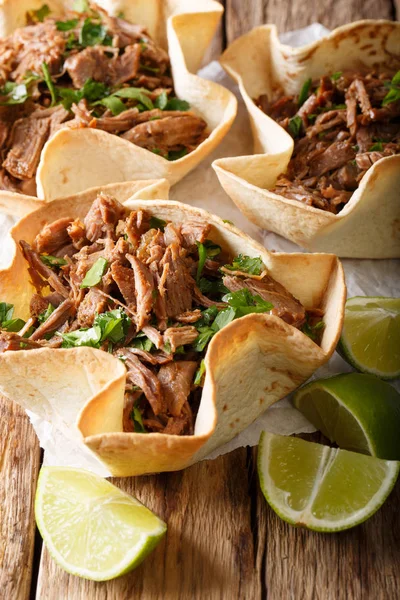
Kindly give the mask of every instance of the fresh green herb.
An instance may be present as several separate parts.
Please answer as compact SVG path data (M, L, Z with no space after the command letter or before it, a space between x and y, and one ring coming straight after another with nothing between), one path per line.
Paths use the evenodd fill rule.
M231 225L235 225L234 224L231 220L225 219L223 219L223 222Z
M57 30L62 31L69 31L77 27L79 21L78 17L77 19L73 19L64 21L56 21L56 24Z
M17 84L14 82L6 82L6 83L0 92L0 96L5 96L0 103L0 105L7 105L22 104L28 99L29 95L26 83Z
M342 71L340 71L333 73L331 76L331 80L333 81L337 81L341 77L343 73Z
M164 231L165 225L166 227L167 222L154 216L151 216L149 224L150 229L158 229L162 231Z
M209 328L205 328L203 331L199 332L199 335L196 339L193 344L193 349L197 352L203 352L205 348L211 339L215 334L216 333L213 329Z
M80 44L85 47L89 46L102 45L110 45L109 41L106 28L100 23L96 23L90 18L86 18L80 32L79 39Z
M107 107L111 111L114 116L118 115L126 110L127 108L124 103L120 99L113 95L101 99L94 104L101 104Z
M252 295L248 288L244 288L240 290L226 294L222 299L222 301L227 302L236 312L235 319L252 313L261 313L268 312L274 307L271 303L264 300L258 295Z
M331 110L340 110L347 109L347 108L346 104L342 103L340 104L334 104L330 107L332 108L328 108L326 109L328 110L323 112L327 112Z
M47 266L52 268L53 267L58 267L63 266L67 264L67 261L63 258L50 255L41 254L40 257L41 261Z
M88 79L80 90L76 90L72 88L58 88L58 92L63 101L63 105L68 111L73 103L79 103L80 100L84 98L90 102L96 104L101 99L109 93L109 88L104 83L96 82L91 79Z
M212 306L201 312L203 313L202 314L201 318L196 322L196 328L199 330L204 327L208 327L213 321L217 315L218 313L218 309L216 306Z
M36 10L32 10L28 12L29 16L33 21L41 22L45 21L44 20L50 13L51 12L49 7L46 3L40 7L40 8Z
M225 294L229 291L223 284L222 280L210 280L202 276L199 281L198 286L201 292L206 295L211 294L217 295L218 294Z
M234 320L236 316L236 312L233 307L229 307L219 312L210 328L216 332L220 330Z
M133 421L134 429L135 433L147 433L147 432L144 426L141 413L138 407L135 405L132 410L130 416L131 420Z
M187 148L182 148L184 149L173 151L169 151L168 154L167 158L170 162L171 161L177 160L188 154L188 152Z
M293 138L298 138L302 127L302 121L301 117L297 116L295 116L289 120L288 129Z
M120 308L112 311L103 313L96 315L92 328L83 328L79 330L64 334L58 333L63 339L62 347L65 348L85 346L99 348L102 343L107 340L114 344L122 341L126 335L131 322L125 313Z
M108 262L105 258L101 257L96 260L96 261L93 265L87 272L80 286L82 288L86 288L93 287L99 284L108 266Z
M178 111L186 111L190 109L190 105L187 101L178 99L179 98L170 98L167 103L165 110Z
M154 107L163 110L165 110L167 106L168 102L168 97L167 93L164 91L155 99L154 103Z
M140 68L144 70L146 70L152 73L156 73L156 74L160 72L160 68L156 67L153 67L140 63Z
M130 324L130 320L124 312L120 309L115 310L99 314L95 319L95 324L100 326L102 333L102 341L106 339L115 344L121 341L126 335Z
M144 88L128 87L127 88L123 88L115 92L113 95L116 96L135 100L142 104L146 109L151 110L155 108L151 100L148 96L150 92Z
M49 302L47 309L38 315L38 319L39 323L44 323L54 311L55 310L54 306L50 303Z
M55 86L51 78L50 72L48 66L44 61L42 64L42 70L44 75L44 79L46 83L50 93L51 97L51 106L55 105L57 101L57 94Z
M9 332L19 332L25 324L25 321L19 318L15 318L17 319L13 319L6 321L5 320L2 324L2 329L3 329Z
M151 152L157 155L162 155L162 151L161 150L157 148L152 148L154 149L150 149Z
M77 47L79 47L79 43L77 39L75 37L74 33L70 33L66 42L66 50L71 50Z
M298 100L298 106L301 107L307 99L309 95L310 90L312 83L312 79L310 78L306 80L301 89Z
M0 325L2 326L3 322L9 321L12 319L14 311L14 305L4 302L0 302Z
M381 142L377 142L373 144L369 149L370 152L375 151L383 151L383 143Z
M318 115L314 113L311 113L307 115L307 118L310 123L313 123L316 119Z
M209 257L211 258L217 256L221 252L221 248L219 245L215 244L210 240L205 240L204 244L199 242L195 242L198 248L199 258L196 280L198 284L207 258Z
M199 367L195 375L194 381L194 385L202 386L206 370L205 363L204 359L202 359Z
M400 69L394 76L388 86L389 87L389 91L384 98L382 102L382 107L390 103L396 102L396 101L400 100Z
M357 145L353 145L352 148L355 152L358 152L359 150L359 146L356 144Z
M81 13L90 11L89 1L87 0L75 0L73 6L73 10Z
M131 343L131 346L145 351L149 352L153 349L154 345L150 339L144 334L140 335L138 334Z
M260 275L263 269L263 263L260 257L253 258L245 255L240 254L235 258L234 258L231 265L225 265L226 269L234 271L240 271L255 275Z
M309 319L307 314L307 318L306 321L302 327L301 330L304 334L311 338L313 341L317 340L319 336L318 332L324 328L325 326L324 322L322 320L313 325L310 324Z

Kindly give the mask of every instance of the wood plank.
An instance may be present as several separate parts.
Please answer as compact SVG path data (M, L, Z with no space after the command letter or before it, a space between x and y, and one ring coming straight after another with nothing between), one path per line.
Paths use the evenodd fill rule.
M258 541L256 551L256 557L262 583L263 597L272 600L292 599L311 600L397 600L400 596L400 579L399 575L400 553L400 521L398 514L400 499L400 480L382 508L365 523L353 529L335 534L324 534L293 527L279 519L266 503L259 488L256 474L253 468L253 478L250 485L257 491L255 520L258 525Z
M267 23L275 23L280 33L282 32L304 27L314 22L319 22L331 29L349 22L361 19L393 19L395 15L395 9L392 0L364 0L324 0L319 2L299 0L253 0L247 2L242 0L226 0L226 32L228 44L238 37L256 26ZM400 0L396 0L399 10Z
M203 62L203 66L214 60L218 60L218 59L225 47L225 21L226 13L224 12L215 35L204 57ZM226 1L224 0L216 0L225 7Z
M1 481L0 490L0 582L1 598L24 600L29 599L33 557L35 531L34 508L34 500L37 478L40 462L40 449L36 435L25 412L16 404L4 398L0 398L0 477Z
M252 511L252 501L248 489L247 450L239 449L214 461L205 461L182 472L145 477L112 480L122 489L134 495L168 523L168 536L136 571L120 579L102 583L89 582L67 574L54 563L47 551L43 552L37 592L37 600L121 600L133 598L138 600L181 599L256 599L261 597L261 587L255 569Z

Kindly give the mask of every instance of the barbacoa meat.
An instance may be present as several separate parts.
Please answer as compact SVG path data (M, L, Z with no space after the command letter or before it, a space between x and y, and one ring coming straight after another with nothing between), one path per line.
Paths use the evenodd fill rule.
M30 318L15 332L7 331L7 321L0 325L0 351L27 349L90 346L109 352L125 363L127 375L123 421L124 431L142 433L146 431L174 435L193 435L203 377L200 367L208 342L217 332L214 322L220 310L233 313L224 295L228 289L233 294L247 289L252 299L260 297L272 304L270 312L296 327L302 327L306 319L308 328L320 317L313 312L310 316L299 301L281 284L273 279L264 264L255 272L246 270L246 260L240 269L228 264L235 260L213 243L211 225L199 219L167 223L157 215L145 210L130 211L109 195L101 193L95 199L83 220L66 217L44 224L31 245L26 240L20 240L20 248L28 264L28 271L36 291L30 300ZM215 251L204 263L201 281L195 281L199 267L199 244ZM215 290L208 294L204 280Z
M207 123L188 109L188 102L181 106L175 95L168 54L152 40L143 26L130 23L119 17L112 17L93 3L84 13L68 12L62 17L50 14L41 23L33 10L27 13L27 26L21 27L0 43L0 147L2 151L2 168L0 172L0 189L34 195L36 191L35 177L41 153L46 142L62 127L77 128L87 127L100 129L114 135L118 135L169 160L175 160L196 148L205 139ZM92 39L93 30L98 35L98 39ZM65 20L65 27L59 24Z
M286 172L279 176L272 191L285 197L337 214L348 202L368 169L379 159L400 153L400 99L387 97L395 72L372 72L345 71L323 76L319 81L307 82L306 97L302 94L303 105L299 105L299 96L285 96L280 89L270 100L265 94L255 100L258 107L275 120L294 137L294 151Z

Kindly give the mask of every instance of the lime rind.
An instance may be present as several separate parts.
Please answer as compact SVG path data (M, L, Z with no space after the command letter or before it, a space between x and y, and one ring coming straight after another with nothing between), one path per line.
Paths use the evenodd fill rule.
M373 374L387 380L397 379L400 375L400 347L396 341L400 336L400 298L372 297L356 297L348 298L346 303L344 325L341 337L339 342L338 349L347 362L360 372ZM373 342L373 351L362 356L354 351L358 340L354 338L354 332L348 333L352 328L350 324L356 321L364 325L358 335L364 338L367 347ZM395 368L391 367L382 368L385 361L390 364L396 364ZM388 349L390 342L398 354L393 354L392 349ZM393 330L395 339L393 342L390 330Z
M259 443L258 464L258 470L261 488L267 502L280 518L292 525L305 527L318 532L336 532L346 530L362 523L372 516L382 505L392 490L399 475L400 465L399 461L386 461L372 457L333 448L295 438L286 438L286 442L300 446L306 445L313 452L320 452L320 461L313 488L309 495L305 508L298 511L292 509L287 502L291 492L287 490L278 489L269 474L269 466L271 459L272 443L278 438L285 438L266 432L262 432ZM332 508L331 518L317 518L314 514L319 495L323 486L327 487L329 491L332 486L327 481L338 457L344 457L350 461L361 458L366 461L372 461L371 466L379 464L380 470L385 469L385 476L376 492L363 507L346 516L339 518L334 506L327 504L327 509ZM293 473L292 481L299 485L299 474Z
M53 559L67 572L80 577L96 581L106 581L120 576L137 567L157 545L165 534L167 529L166 524L145 507L136 499L115 487L109 482L89 472L82 469L50 467L43 467L39 475L35 503L35 513L37 525L48 550ZM142 512L144 511L154 519L157 524L152 530L143 531L134 545L126 552L122 558L108 569L96 570L87 568L83 565L77 566L72 560L68 561L55 544L46 522L45 512L49 508L46 501L47 484L53 473L69 473L78 473L96 481L101 481L101 488L109 492L105 503L109 505L125 504L131 507L135 506ZM96 500L94 496L88 501L87 506L95 507ZM100 495L96 506L101 510L102 494ZM119 531L114 531L117 539ZM136 528L140 531L140 523Z

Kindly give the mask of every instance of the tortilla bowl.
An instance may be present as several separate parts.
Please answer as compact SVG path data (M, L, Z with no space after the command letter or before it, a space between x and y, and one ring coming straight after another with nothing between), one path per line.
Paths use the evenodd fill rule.
M169 51L176 95L188 101L193 111L201 116L208 123L209 136L193 151L176 161L170 161L134 144L107 132L88 128L80 129L61 129L44 146L36 175L37 195L43 202L77 193L89 188L111 183L143 179L166 179L172 184L180 180L203 160L221 141L228 131L236 115L237 101L233 94L218 84L202 79L193 73L197 72L223 12L222 5L212 0L199 0L195 4L189 0L170 2L166 0L100 0L96 3L114 16L122 12L127 20L145 25L155 41ZM41 0L3 0L0 4L0 37L7 36L16 28L24 25L26 12L42 5ZM66 0L48 0L47 4L54 14L60 14L73 3ZM13 205L6 202L9 192L0 191L0 203L9 214L13 214Z
M142 208L159 218L174 222L205 220L212 225L210 238L234 255L260 256L271 276L285 286L308 308L323 308L325 326L320 347L299 330L270 314L251 314L233 321L214 336L205 355L206 377L193 435L182 436L159 433L124 433L122 420L126 371L121 361L105 352L91 348L55 349L46 348L6 352L0 355L0 393L39 415L83 442L108 468L114 476L127 476L182 469L204 458L213 450L231 439L250 424L272 404L283 397L307 380L315 370L327 361L335 349L341 330L346 292L342 267L336 256L325 254L295 254L271 253L233 226L206 212L177 202L162 200L128 200L123 204L132 210ZM90 205L93 197L86 199L82 195L55 201L24 217L11 231L15 246L12 262L8 268L0 272L0 300L15 304L15 314L23 318L29 316L29 302L33 292L25 262L16 241L23 239L31 243L46 222L65 216L83 217Z
M363 65L373 68L379 65L400 68L400 22L364 20L340 27L322 39L303 47L293 48L280 43L276 27L272 25L258 27L235 41L221 57L221 64L237 82L248 111L254 140L254 155L215 160L213 165L222 186L242 212L254 223L280 235L311 251L333 252L342 257L365 258L400 258L400 206L398 200L398 191L400 184L400 154L380 159L369 169L344 209L336 215L281 196L271 191L279 174L285 171L293 151L293 138L254 104L253 99L264 93L268 94L279 85L288 94L298 93L307 78L315 78L325 74Z

